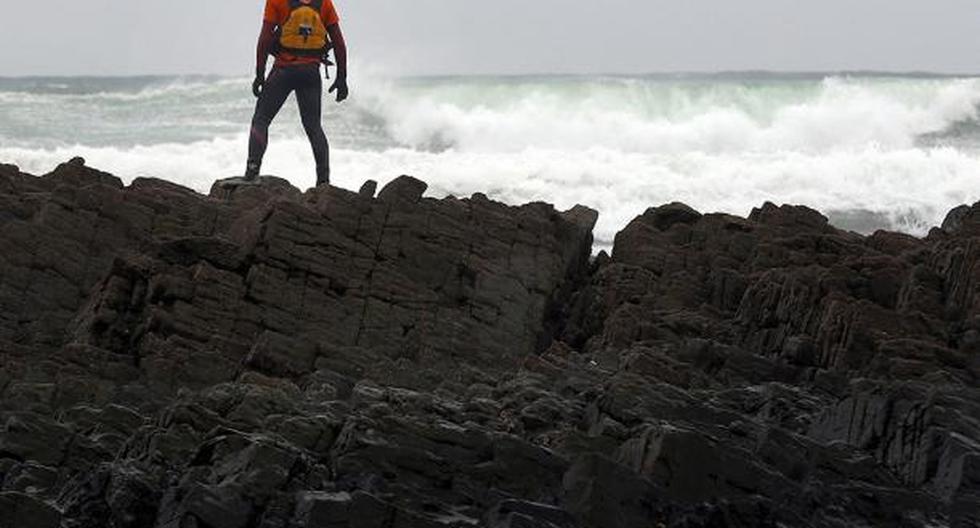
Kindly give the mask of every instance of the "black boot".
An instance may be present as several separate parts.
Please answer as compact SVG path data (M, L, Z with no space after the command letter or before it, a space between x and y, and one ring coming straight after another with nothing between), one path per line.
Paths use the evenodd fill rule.
M329 168L317 168L317 175L316 186L318 187L330 184L330 173Z
M244 179L249 182L253 182L258 179L261 168L261 162L249 161L247 163L247 167L245 172Z

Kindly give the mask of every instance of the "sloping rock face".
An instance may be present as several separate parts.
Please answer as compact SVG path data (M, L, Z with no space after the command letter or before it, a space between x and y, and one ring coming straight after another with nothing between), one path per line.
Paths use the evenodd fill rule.
M833 229L814 210L766 205L746 219L699 213L679 203L649 210L618 235L613 255L589 259L596 213L582 207L561 213L542 203L510 208L477 195L465 200L423 198L425 183L403 176L376 194L372 184L355 193L328 188L301 193L282 180L266 179L256 186L216 186L207 197L159 180L137 180L129 186L76 160L39 179L0 165L0 527L304 528L511 527L551 528L816 526L980 526L980 206L960 208L925 240L884 232L865 238Z

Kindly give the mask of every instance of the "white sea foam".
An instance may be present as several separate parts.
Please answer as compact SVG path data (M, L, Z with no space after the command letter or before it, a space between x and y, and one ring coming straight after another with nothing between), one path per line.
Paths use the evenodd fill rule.
M474 95L435 91L431 94L401 93L397 88L372 93L374 109L383 115L394 138L417 149L440 143L467 151L492 152L517 152L530 146L573 151L601 147L627 152L676 154L694 151L712 153L751 151L799 150L816 152L865 147L909 148L920 135L942 131L952 123L975 118L980 97L980 81L971 79L906 85L872 84L832 78L823 81L817 90L794 90L788 100L771 99L781 94L778 87L723 86L712 91L695 91L688 85L648 86L625 85L593 86L571 93L545 85L506 86L508 97L483 103Z
M480 191L511 204L543 199L565 209L579 202L597 208L602 214L596 236L607 245L618 230L647 207L679 199L703 211L721 211L744 215L765 201L805 204L826 211L864 210L887 218L893 228L922 235L955 205L980 200L980 136L975 137L980 81L973 79L853 79L741 81L629 79L462 79L355 82L356 98L340 112L333 106L325 121L333 142L334 183L356 189L366 178L385 182L401 174L413 174L431 183L430 194L464 196ZM194 128L185 140L156 140L154 122L132 123L116 113L93 122L93 128L132 127L133 144L93 144L83 133L40 148L45 129L28 129L36 138L0 127L0 136L18 137L17 144L0 140L0 160L14 162L30 172L43 173L70 156L83 155L91 164L126 178L155 175L205 192L214 179L242 172L246 134L215 133L213 139L198 141L209 123L247 122L250 101L237 102L241 79L216 83L172 84L138 90L142 102L155 105L138 115L173 121ZM265 171L285 177L302 188L313 184L310 148L289 109L274 128ZM167 113L170 105L203 105L180 109L180 120ZM219 101L228 109L216 112L207 101ZM963 130L945 140L944 133L959 126ZM0 112L14 111L0 99Z
M444 152L435 153L409 149L394 149L376 152L342 149L334 150L335 184L355 190L365 179L377 179L383 184L401 174L415 174L430 183L430 196L467 196L478 191L512 204L543 200L565 209L582 202L602 212L596 235L602 244L608 244L619 229L647 207L679 199L703 211L716 211L744 215L764 202L805 204L824 211L868 210L889 217L894 228L920 235L941 222L944 214L954 206L979 199L980 158L951 148L886 150L870 148L863 151L817 154L795 153L720 154L690 153L671 155L624 153L599 147L575 152L531 148L515 153ZM75 154L85 157L90 164L131 179L141 176L160 177L206 192L215 178L239 174L245 138L184 144L168 144L121 149L110 147L74 147L49 150L0 149L0 159L17 160L26 171L42 173ZM279 140L270 150L266 165L269 173L282 175L303 189L313 184L312 157L304 139Z

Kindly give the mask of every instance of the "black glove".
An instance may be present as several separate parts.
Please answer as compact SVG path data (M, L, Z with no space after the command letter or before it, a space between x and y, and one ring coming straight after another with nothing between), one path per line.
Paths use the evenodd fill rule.
M346 76L338 76L329 89L329 93L337 92L336 101L339 103L347 99L349 92Z
M265 80L264 76L260 75L257 75L254 80L252 86L252 92L257 99L261 94L264 88Z

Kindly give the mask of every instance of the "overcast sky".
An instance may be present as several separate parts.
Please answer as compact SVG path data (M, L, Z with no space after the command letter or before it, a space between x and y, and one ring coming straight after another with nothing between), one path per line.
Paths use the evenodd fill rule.
M335 0L352 53L352 67L401 74L497 73L619 73L764 69L820 71L869 69L897 71L980 72L980 0L339 0ZM48 0L42 3L5 1L0 30L0 76L33 75L122 75L184 73L249 74L264 0ZM57 14L35 23L40 10Z

